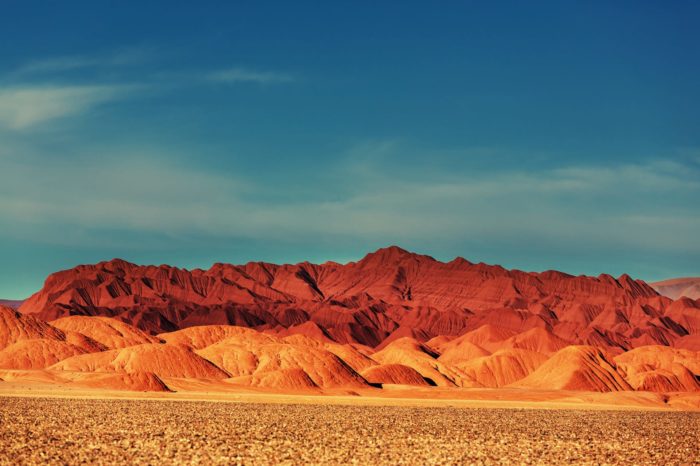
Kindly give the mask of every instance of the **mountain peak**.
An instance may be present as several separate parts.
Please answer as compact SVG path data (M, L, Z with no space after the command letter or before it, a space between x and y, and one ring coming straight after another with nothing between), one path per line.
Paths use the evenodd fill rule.
M111 269L128 269L138 267L136 264L120 258L114 258L108 261L101 262L97 265Z
M367 255L389 256L392 257L399 256L403 256L416 255L407 250L395 245L390 245L390 246L378 249L374 252Z
M378 263L382 264L393 263L409 258L422 258L434 260L432 257L413 253L398 246L393 245L387 247L381 248L366 255L361 261L363 263Z

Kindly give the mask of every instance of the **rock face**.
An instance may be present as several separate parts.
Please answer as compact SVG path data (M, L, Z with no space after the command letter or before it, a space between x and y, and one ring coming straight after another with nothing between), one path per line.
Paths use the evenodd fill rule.
M389 247L369 254L360 261L342 265L338 263L281 265L255 262L242 265L216 264L208 270L187 270L166 266L140 266L118 259L59 272L48 277L43 288L24 302L19 311L49 321L72 315L112 317L135 326L151 335L201 325L232 325L264 330L274 329L281 334L301 334L338 343L353 343L382 348L395 340L406 337L426 341L438 336L457 336L486 325L493 325L514 335L536 329L546 330L547 343L538 343L538 333L513 344L515 348L556 351L563 343L602 346L615 353L649 344L673 345L679 338L696 333L695 315L666 315L673 300L659 295L650 285L625 275L615 278L605 274L598 277L572 276L558 272L529 273L483 264L474 264L460 258L444 263L427 256L410 253L397 247Z
M244 387L282 391L375 390L397 385L451 389L467 387L548 390L691 392L700 389L700 299L663 297L645 283L625 276L574 277L558 272L530 273L456 259L447 263L392 247L370 254L358 262L343 265L334 263L283 265L252 263L240 266L217 264L208 270L185 270L164 266L139 266L118 260L80 267L50 275L42 289L23 303L19 311L0 305L0 369L13 380L24 371L38 371L45 380L65 380L97 388L159 391L194 383L199 387Z

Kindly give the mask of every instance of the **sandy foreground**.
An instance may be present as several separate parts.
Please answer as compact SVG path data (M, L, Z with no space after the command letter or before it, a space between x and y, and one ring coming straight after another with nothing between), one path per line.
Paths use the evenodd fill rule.
M169 386L179 386L176 393L127 392L28 381L25 377L16 381L0 383L0 464L323 464L700 464L700 412L684 410L681 394L675 396L676 405L668 405L669 396L637 392L601 394L582 392L503 390L419 390L402 387L362 392L310 393L267 393L241 389L226 391L202 381L169 380Z
M163 378L173 392L138 392L86 386L80 378L88 378L92 374L63 372L59 374L41 370L0 370L0 396L93 398L98 399L130 399L186 401L317 404L345 404L375 406L461 407L614 410L667 410L700 411L700 393L694 392L661 393L628 391L599 393L594 392L556 390L541 390L510 388L474 388L464 389L386 385L382 388L298 391L293 393L252 388L219 381L196 379Z
M349 403L336 397L316 397L333 399L335 403L307 402L290 396L282 402L252 402L248 399L237 403L177 400L80 397L0 396L0 464L422 464L698 464L700 460L700 413L678 411L472 408L445 403L441 406L425 406Z

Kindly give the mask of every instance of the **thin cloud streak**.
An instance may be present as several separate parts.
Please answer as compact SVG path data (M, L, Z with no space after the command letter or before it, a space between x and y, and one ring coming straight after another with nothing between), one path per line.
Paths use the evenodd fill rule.
M142 61L151 53L149 49L133 49L120 52L104 57L72 56L62 56L29 62L8 75L5 80L11 83L0 90L0 128L12 130L24 130L56 119L79 115L87 112L99 105L133 96L135 89L157 88L149 81L158 81L158 88L163 89L162 83L163 77L167 77L175 87L196 86L204 81L224 83L257 83L262 85L291 82L296 81L294 77L284 73L254 70L245 68L231 68L202 74L169 72L163 73L157 78L142 76L139 83L122 83L112 84L90 83L86 84L56 83L55 79L63 72L85 68L118 67L135 64ZM25 78L33 76L51 76L52 80L40 82Z
M230 68L213 72L207 75L207 79L214 82L229 83L252 82L252 83L265 84L286 83L296 81L294 77L285 73L266 71L261 71L244 68Z
M100 56L71 55L51 57L29 61L15 70L10 76L16 79L27 76L41 74L52 74L69 71L90 68L101 68L122 67L136 65L140 64L150 59L154 54L153 48L141 47L139 48L130 48L120 50Z

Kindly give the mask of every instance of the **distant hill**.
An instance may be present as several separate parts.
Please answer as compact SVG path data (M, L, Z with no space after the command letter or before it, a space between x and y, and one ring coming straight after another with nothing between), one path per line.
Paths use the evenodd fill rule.
M14 309L18 309L22 304L25 300L10 300L0 299L0 306L4 306L9 307Z
M677 278L651 283L650 285L662 295L675 300L683 296L695 300L700 299L700 277L685 277L681 278Z

